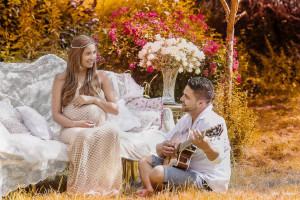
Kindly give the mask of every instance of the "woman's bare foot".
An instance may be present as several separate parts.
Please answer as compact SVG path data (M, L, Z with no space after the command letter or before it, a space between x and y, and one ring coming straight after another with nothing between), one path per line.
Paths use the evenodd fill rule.
M141 190L138 190L137 189L136 194L141 197L146 196L148 196L152 194L153 192L153 190L147 189L139 189Z

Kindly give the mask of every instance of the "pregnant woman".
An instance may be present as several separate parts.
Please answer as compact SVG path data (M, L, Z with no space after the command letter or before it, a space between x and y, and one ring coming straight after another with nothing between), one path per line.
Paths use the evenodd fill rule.
M69 193L89 194L119 194L122 184L122 171L120 154L119 133L107 121L107 113L118 114L118 106L116 98L109 80L105 72L96 69L96 46L92 38L84 35L74 37L69 51L66 71L55 76L52 91L52 110L53 120L57 123L61 125L60 140L68 145L68 152L70 159L67 185L67 189Z

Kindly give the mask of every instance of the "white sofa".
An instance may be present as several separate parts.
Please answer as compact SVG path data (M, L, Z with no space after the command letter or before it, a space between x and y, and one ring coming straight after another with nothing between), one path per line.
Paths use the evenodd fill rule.
M13 107L26 105L33 108L46 118L54 134L54 140L43 140L31 135L19 134L4 134L0 132L0 196L5 196L10 192L20 187L25 187L31 184L35 184L55 174L64 170L68 165L69 159L67 153L67 146L56 139L60 127L52 121L51 110L51 93L52 85L55 74L64 71L66 67L66 63L63 59L51 54L42 57L32 63L0 63L0 101L10 101ZM155 145L163 140L165 134L174 126L172 110L164 108L161 113L161 122L157 119L149 124L149 119L157 117L158 109L143 105L144 110L139 107L135 108L136 102L147 102L152 100L143 99L142 95L143 89L135 83L129 74L118 74L107 71L115 92L119 100L125 102L125 108L128 108L132 114L139 119L145 118L141 123L142 127L137 127L127 131L120 131L121 151L121 157L136 161L144 154L155 153ZM109 118L114 122L117 118ZM154 101L159 103L159 98Z

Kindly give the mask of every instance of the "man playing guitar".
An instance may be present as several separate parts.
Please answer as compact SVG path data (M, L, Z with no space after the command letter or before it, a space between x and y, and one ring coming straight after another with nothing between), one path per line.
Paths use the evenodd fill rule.
M181 98L183 111L188 112L178 122L174 128L168 133L164 142L156 145L157 155L145 155L140 159L139 164L140 177L145 188L137 191L137 195L141 196L145 196L149 195L155 191L160 191L166 186L184 187L191 186L200 189L212 190L219 192L225 192L227 191L231 173L230 162L230 147L225 120L213 111L213 107L211 103L214 93L213 86L210 80L203 77L194 77L188 81ZM178 149L176 143L186 143L187 139L195 147L193 152L190 157L190 162L185 169L175 165L171 166L164 164L170 160L169 158L176 156ZM219 132L218 136L211 139L205 135L206 131L201 132L200 130L213 130L213 127L220 127L220 124L222 128ZM176 135L176 141L173 140Z

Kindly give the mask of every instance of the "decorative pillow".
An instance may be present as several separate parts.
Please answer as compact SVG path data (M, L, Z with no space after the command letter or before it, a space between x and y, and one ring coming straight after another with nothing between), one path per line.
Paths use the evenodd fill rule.
M157 98L148 99L141 97L137 97L139 98L134 98L126 103L126 107L130 110L150 111L155 111L160 113L160 115L154 120L153 125L158 125L161 129L162 124L163 110L163 104L162 99L161 97Z
M52 139L54 138L51 130L49 125L44 117L39 114L36 110L28 106L22 106L16 108L19 112L21 115L23 119L24 125L30 130L31 134L42 139L47 140Z
M1 115L0 117L0 123L2 123L5 128L10 132L8 133L15 134L25 134L30 135L30 131L20 122L19 121L19 120L11 118L3 118Z
M9 135L10 133L2 123L0 123L0 134Z
M136 110L134 113L135 116L139 119L141 123L141 127L137 127L130 130L130 132L140 132L145 131L151 128L155 129L159 129L160 127L154 123L157 119L160 119L161 113L158 111L153 110L151 111L141 111Z
M133 128L142 126L141 125L141 124L137 117L134 116L125 106L125 101L122 99L118 101L119 105L119 114L117 115L108 114L108 120L115 124L123 131L127 131Z
M143 98L144 88L137 84L134 79L133 79L129 73L126 74L119 74L119 76L123 76L124 80L125 81L120 83L123 84L125 83L126 90L125 90L123 98L125 99L125 101L131 100L133 98ZM119 87L120 89L120 86Z
M138 97L142 97L144 92L144 88L138 85L129 73L116 73L109 71L105 71L109 78L112 86L116 95L118 100L123 99L126 101L130 99Z
M6 118L14 119L20 122L20 123L22 122L22 118L20 114L18 112L11 104L10 100L9 99L5 99L1 101L0 102L0 117L3 119L8 119Z

